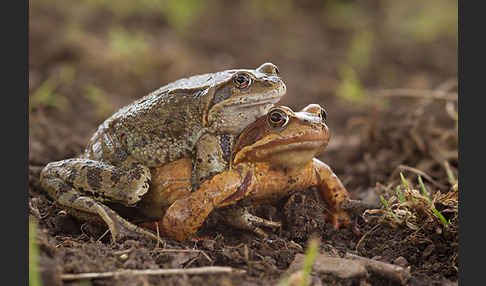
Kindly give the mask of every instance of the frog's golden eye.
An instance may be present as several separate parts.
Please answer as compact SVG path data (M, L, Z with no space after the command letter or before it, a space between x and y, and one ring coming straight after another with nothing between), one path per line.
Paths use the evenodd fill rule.
M242 89L248 87L251 83L251 79L247 74L241 73L234 78L234 83L237 88Z
M275 109L271 111L270 111L267 116L267 123L272 127L283 127L288 123L289 119L287 115L283 110L279 109Z

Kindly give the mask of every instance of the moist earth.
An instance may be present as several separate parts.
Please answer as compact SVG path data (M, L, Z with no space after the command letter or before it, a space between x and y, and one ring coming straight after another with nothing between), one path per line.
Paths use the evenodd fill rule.
M405 44L394 29L401 28L390 24L385 29L379 19L386 13L399 13L378 0L359 4L354 1L286 1L294 6L291 14L284 4L278 14L238 1L216 1L189 23L181 24L173 18L152 9L127 11L109 6L85 3L67 4L63 1L34 1L30 7L29 113L29 213L37 228L36 241L39 247L39 268L44 285L82 285L80 280L62 280L61 274L114 271L124 269L186 268L205 266L228 266L244 270L244 274L122 276L92 279L90 285L277 285L286 274L297 254L305 253L311 238L318 238L321 252L340 257L350 253L375 260L410 268L409 285L458 285L458 247L457 218L443 214L452 221L449 227L442 227L440 223L423 222L418 230L379 219L367 219L361 211L352 213L353 227L335 231L325 218L326 205L313 189L299 191L273 205L251 207L252 214L283 223L283 228L273 231L267 228L268 238L260 238L251 233L230 228L219 222L217 213L209 217L198 234L199 239L182 243L166 240L163 245L143 240L128 240L112 244L105 225L78 221L53 203L39 186L39 170L49 162L76 156L81 153L91 135L104 119L119 108L167 83L186 76L232 68L251 68L267 61L277 64L288 90L281 103L297 110L312 102L326 107L331 135L330 147L318 158L330 165L353 197L385 209L379 198L389 199L401 183L400 170L409 182L416 182L420 173L430 193L449 193L453 184L447 170L457 178L457 120L454 116L458 100L435 98L429 94L457 94L457 35L439 32L431 41L412 39ZM366 60L350 61L353 41L359 41L360 25L346 25L338 17L336 5L349 5L366 24L367 30L375 39ZM313 272L313 285L360 285L359 281L340 279ZM383 95L374 89L421 89L419 96ZM365 280L371 285L399 285L389 279L373 273ZM338 95L352 82L345 95L357 89L362 92L359 98L351 99ZM345 77L346 63L355 70L358 79ZM421 0L408 5L425 9ZM248 13L252 8L264 13Z

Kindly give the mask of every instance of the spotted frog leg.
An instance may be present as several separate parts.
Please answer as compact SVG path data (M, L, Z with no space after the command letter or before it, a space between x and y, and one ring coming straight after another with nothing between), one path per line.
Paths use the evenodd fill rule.
M141 164L128 161L118 167L99 161L83 158L75 158L49 163L41 172L41 181L43 188L47 190L49 195L60 205L66 208L72 215L85 220L98 221L102 219L109 228L113 242L130 237L146 236L156 240L161 240L156 235L133 224L124 219L102 202L117 202L127 206L133 205L139 201L141 196L149 190L150 176L150 169Z

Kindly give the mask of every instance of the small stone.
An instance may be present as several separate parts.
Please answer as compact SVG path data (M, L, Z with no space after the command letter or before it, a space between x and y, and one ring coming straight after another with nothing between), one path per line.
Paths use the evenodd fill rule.
M404 267L407 267L409 264L407 260L402 256L400 256L396 258L393 262L393 264Z
M368 273L364 266L358 262L351 260L343 258L337 257L333 257L323 254L319 254L316 258L313 268L314 271L321 274L325 274L332 275L338 278L343 279L359 279L367 277ZM301 254L297 254L288 269L287 274L289 275L301 269L304 261L305 255Z
M297 286L302 285L303 275L303 271L301 270L298 271L291 274L287 281L288 282L287 285L292 286ZM309 286L322 286L322 282L321 281L318 277L312 275L308 278L310 278L308 282L310 283Z

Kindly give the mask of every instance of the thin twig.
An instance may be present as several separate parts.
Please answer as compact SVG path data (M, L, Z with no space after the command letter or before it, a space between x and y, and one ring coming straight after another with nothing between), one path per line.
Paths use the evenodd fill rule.
M443 164L448 177L449 181L452 186L457 182L457 180L454 175L454 174L451 169L451 167L448 161L446 159Z
M189 249L159 249L156 251L161 252L169 252L182 253L186 252L191 253L200 253L204 256L205 256L208 261L213 262L213 261L204 251L200 250L193 249L195 250Z
M346 253L345 258L352 259L360 262L367 270L376 274L397 282L401 285L406 285L407 281L411 278L410 270L408 268L404 268L400 266L387 263L367 258L355 255L350 253Z
M132 269L119 270L119 271L87 273L71 274L62 274L61 277L62 280L75 280L84 279L105 278L114 277L122 275L134 276L141 275L190 275L213 274L219 274L223 273L232 274L242 274L246 273L246 271L229 267L217 266L210 266L206 267L202 267L182 269L148 269L144 270Z
M380 225L381 224L376 224L376 225L362 236L356 245L355 250L355 251L359 251L358 249L361 243L367 235L371 233L377 229Z
M413 89L383 89L370 92L377 96L390 97L408 97L423 98L438 99L454 101L458 101L458 94L454 92L447 92L439 90L414 89Z
M120 255L124 254L129 253L132 251L133 251L133 247L131 247L131 248L123 250L117 251L112 252L112 254L116 255Z
M367 203L359 200L355 200L347 199L342 201L340 205L341 209L351 211L360 214L365 210L368 209L373 209L380 208L380 205L372 203Z
M110 232L110 230L108 229L95 241L98 242Z
M191 265L192 265L192 263L198 259L198 256L196 256L194 257L187 262L184 266L184 268L188 267L187 268Z

